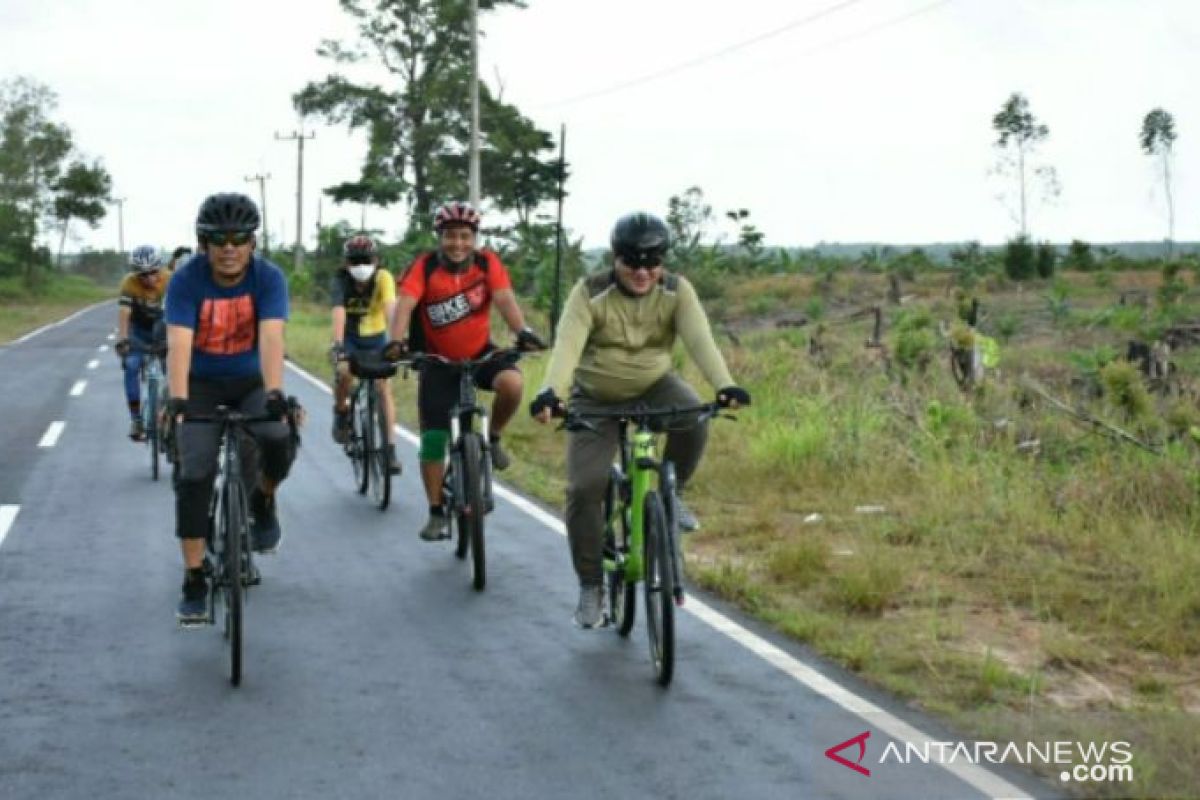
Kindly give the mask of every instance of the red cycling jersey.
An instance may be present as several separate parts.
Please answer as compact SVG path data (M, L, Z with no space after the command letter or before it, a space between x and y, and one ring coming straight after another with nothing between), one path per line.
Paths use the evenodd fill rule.
M397 290L419 302L413 313L418 314L424 333L427 350L450 359L460 360L477 357L488 344L490 328L490 307L494 293L512 287L508 272L496 254L487 250L479 250L478 255L487 260L487 269L482 269L475 258L463 272L451 272L442 263L432 270L427 282L424 258L436 257L432 255L420 257L398 281Z

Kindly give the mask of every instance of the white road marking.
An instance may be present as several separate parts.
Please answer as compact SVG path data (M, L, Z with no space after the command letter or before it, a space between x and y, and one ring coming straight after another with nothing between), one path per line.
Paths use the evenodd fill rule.
M116 339L115 334L111 333L106 336L107 340L112 341Z
M18 514L20 507L19 505L0 505L0 545L2 545L6 537Z
M683 609L715 630L731 639L809 689L850 712L862 717L871 726L900 741L919 745L927 741L939 741L861 697L697 599L689 596ZM995 800L1014 800L1030 797L1027 793L980 766L955 762L940 765L957 777ZM494 488L496 494L561 536L566 536L565 526L561 520L498 482ZM333 394L327 385L294 363L289 362L288 367L326 394ZM417 444L420 438L397 424L396 432L409 442Z
M99 306L110 303L111 301L105 300L82 309L58 321L43 326L20 337L14 341L14 344L20 344L46 331L62 325Z
M108 349L108 345L103 344L98 347L98 351L102 353L107 351Z
M92 359L87 364L87 368L93 370L97 368L100 363L98 359Z
M39 443L39 448L49 448L55 446L65 427L65 422L61 421L56 421L51 423Z
M87 382L86 380L80 380L75 382L70 391L70 396L75 397L81 396L86 388Z

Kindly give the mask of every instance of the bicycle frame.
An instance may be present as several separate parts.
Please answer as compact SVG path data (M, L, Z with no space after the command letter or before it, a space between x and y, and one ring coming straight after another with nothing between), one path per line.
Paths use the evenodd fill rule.
M638 427L631 440L627 434L628 422L622 419L619 423L619 450L621 483L618 487L618 502L614 504L613 519L606 521L615 529L619 523L618 514L628 514L630 536L627 551L620 566L613 560L605 559L604 566L606 571L614 571L621 568L625 582L634 583L641 581L644 573L643 552L644 526L644 505L646 496L656 485L659 466L656 457L654 434L644 427Z

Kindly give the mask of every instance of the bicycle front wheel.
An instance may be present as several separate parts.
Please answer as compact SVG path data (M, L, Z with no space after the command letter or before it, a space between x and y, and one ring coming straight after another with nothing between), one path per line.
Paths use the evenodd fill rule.
M368 418L371 435L371 446L368 455L370 465L372 497L381 511L386 509L390 503L391 477L388 462L388 434L386 414L383 404L382 394L377 386L373 385L370 389L371 395Z
M481 439L478 433L469 433L463 439L461 485L463 493L461 513L465 516L466 530L469 537L472 560L472 585L478 592L486 586L486 560L484 538L484 528L486 511L483 498L483 449Z
M613 569L607 572L610 611L615 630L622 637L628 636L634 624L636 613L636 584L624 579L624 558L628 551L629 534L625 506L619 502L618 494L621 477L615 467L611 470L603 504L603 515L605 523L604 558L613 562Z
M669 685L673 676L675 648L673 581L669 550L670 545L666 519L661 499L657 492L651 490L646 497L644 507L644 560L645 564L644 587L648 632L651 655L658 683L664 687Z
M144 428L146 432L148 447L150 455L152 479L156 481L159 479L159 461L160 445L158 419L159 412L158 405L159 395L157 380L151 379L148 383L147 395L145 405L145 417Z
M361 494L365 494L368 488L370 473L370 469L367 462L369 444L368 433L370 428L367 418L367 410L358 391L352 397L349 415L350 421L350 439L347 447L353 470L356 490Z
M224 542L222 567L226 602L226 629L230 650L230 680L233 686L240 686L243 658L243 611L244 601L243 562L248 526L245 500L240 482L234 479L226 481L224 488L225 496L223 506Z

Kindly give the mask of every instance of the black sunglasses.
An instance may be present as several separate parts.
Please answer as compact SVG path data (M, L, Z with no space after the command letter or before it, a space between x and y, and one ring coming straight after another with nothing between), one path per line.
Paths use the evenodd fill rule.
M217 234L211 233L205 235L205 243L210 246L221 247L231 244L237 246L244 246L253 240L254 234L251 232L225 232Z
M374 263L374 256L363 254L353 254L346 257L347 264L352 266L359 265L370 265Z
M662 266L662 259L660 258L655 261L655 263L644 263L632 264L626 261L622 258L621 263L632 272L643 271L650 272Z

